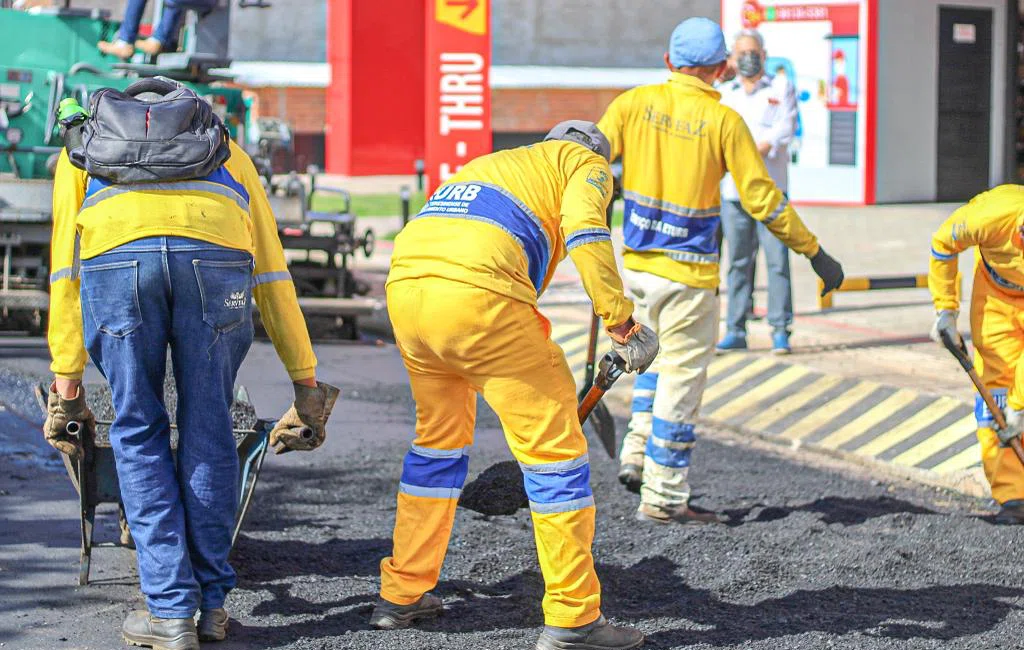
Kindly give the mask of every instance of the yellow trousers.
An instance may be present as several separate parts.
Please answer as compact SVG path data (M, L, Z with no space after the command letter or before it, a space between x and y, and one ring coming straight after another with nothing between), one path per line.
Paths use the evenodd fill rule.
M398 497L392 556L381 562L381 597L396 604L411 604L436 585L448 544L460 492L468 470L468 451L473 442L476 398L479 392L499 416L511 451L520 464L531 509L537 552L546 587L543 603L546 624L572 628L590 623L600 617L600 589L591 552L595 523L595 507L589 483L587 444L577 419L575 384L561 349L550 340L550 323L532 306L467 284L438 278L418 278L388 284L387 303L397 343L407 369L417 409L416 438L405 458Z
M975 366L985 386L990 389L1002 408L1007 404L1016 409L1024 409L1024 364L1017 363L1024 353L1024 297L1016 298L997 287L982 264L976 266L971 308L971 324L972 338L975 349ZM1011 449L1001 447L992 426L994 422L991 413L978 395L975 410L979 428L978 435L985 474L990 484L993 498L1000 503L1024 499L1024 468Z

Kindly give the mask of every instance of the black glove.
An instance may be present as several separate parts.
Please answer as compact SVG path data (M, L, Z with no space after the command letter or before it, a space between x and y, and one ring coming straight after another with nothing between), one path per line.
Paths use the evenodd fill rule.
M839 262L825 252L823 248L819 247L818 253L810 259L811 264L814 271L823 282L824 286L820 295L823 297L832 291L839 288L845 277L842 267Z

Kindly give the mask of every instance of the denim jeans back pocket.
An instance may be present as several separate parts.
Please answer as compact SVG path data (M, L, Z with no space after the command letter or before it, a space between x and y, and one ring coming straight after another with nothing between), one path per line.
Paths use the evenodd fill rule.
M250 311L252 276L252 259L236 261L206 260L195 259L193 263L201 296L204 322L220 333L226 333L245 323L250 317Z
M125 261L83 266L82 271L81 291L82 297L99 331L117 337L127 336L143 323L138 296L138 260Z

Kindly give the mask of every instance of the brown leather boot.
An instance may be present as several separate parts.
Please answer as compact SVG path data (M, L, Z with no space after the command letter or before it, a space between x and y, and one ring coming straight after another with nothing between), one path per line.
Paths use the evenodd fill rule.
M674 523L684 525L699 525L715 523L722 523L715 513L704 511L695 511L686 506L681 506L666 508L660 508L645 504L641 504L635 516L638 521L660 524L667 524Z
M126 643L137 646L150 647L154 650L200 650L195 622L192 618L166 619L154 617L146 610L138 610L130 613L123 623L122 630L123 637Z

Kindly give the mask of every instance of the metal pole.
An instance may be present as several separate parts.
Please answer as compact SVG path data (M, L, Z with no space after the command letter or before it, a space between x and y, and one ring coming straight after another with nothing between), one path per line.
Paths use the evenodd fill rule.
M419 192L424 192L424 180L425 164L424 160L420 159L416 159L414 162L414 166L417 176L417 188Z
M402 186L400 189L402 220L403 228L408 224L410 213L410 190L408 186Z

